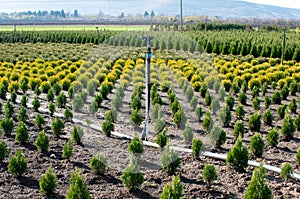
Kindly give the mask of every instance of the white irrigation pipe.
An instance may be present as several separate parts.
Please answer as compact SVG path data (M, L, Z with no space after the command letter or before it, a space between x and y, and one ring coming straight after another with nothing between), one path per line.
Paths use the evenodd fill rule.
M227 156L227 154L223 154L213 153L208 151L204 151L201 155L215 159L222 160L226 160ZM101 127L95 124L87 124L87 122L74 118L71 120L75 123L81 124L82 126L89 127L94 130L102 132ZM263 167L270 171L280 174L281 172L281 168L265 164L263 164ZM190 149L174 146L170 146L170 148L176 151L188 153L192 153L192 150ZM130 140L134 137L125 134L116 132L112 132L112 136L113 135L117 137L125 138ZM152 142L147 141L143 141L143 144L147 146L158 148L161 147L157 144ZM249 160L248 165L256 167L258 167L261 163ZM300 180L300 174L293 172L290 176L295 179ZM39 111L46 113L49 113L49 109L39 108ZM59 113L54 113L54 115L63 118L64 116L63 114ZM34 107L30 104L26 105L30 108ZM20 100L17 100L18 103L20 103Z

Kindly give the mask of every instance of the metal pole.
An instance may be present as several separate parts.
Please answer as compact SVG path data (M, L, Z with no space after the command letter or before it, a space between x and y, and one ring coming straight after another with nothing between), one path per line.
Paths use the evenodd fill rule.
M147 43L147 51L145 67L145 75L146 93L146 102L145 104L146 112L145 127L142 133L142 139L144 140L148 140L149 129L148 122L149 124L149 119L150 101L150 89L151 85L150 80L150 61L152 56L151 49L151 42L153 38L149 36L147 37L143 37L143 38Z
M183 32L183 11L182 4L182 0L180 0L180 31Z
M281 60L281 64L283 64L285 51L286 41L286 29L284 29L284 33L282 47L282 53Z

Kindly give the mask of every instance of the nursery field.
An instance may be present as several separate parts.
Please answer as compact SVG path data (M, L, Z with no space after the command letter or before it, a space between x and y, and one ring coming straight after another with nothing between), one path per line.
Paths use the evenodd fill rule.
M262 198L300 198L299 182L291 177L292 172L299 173L300 155L300 96L300 64L296 61L284 61L282 66L277 58L255 58L251 56L217 55L207 54L189 38L184 37L178 42L157 43L150 65L151 86L150 91L150 101L149 142L157 143L157 147L143 146L140 136L145 124L145 48L127 46L142 46L142 41L136 45L124 45L119 42L125 37L124 43L133 43L122 34L111 37L99 46L93 42L81 43L0 43L0 198L77 198L80 193L82 198L259 198L256 194L262 194ZM254 168L247 165L249 159L283 169L281 174L267 171L261 167ZM203 156L204 150L227 155L226 161L218 160ZM192 149L192 153L174 151L170 146ZM116 136L114 131L133 137L133 140ZM168 41L168 35L160 39ZM164 45L172 47L164 50ZM176 38L181 36L174 34Z

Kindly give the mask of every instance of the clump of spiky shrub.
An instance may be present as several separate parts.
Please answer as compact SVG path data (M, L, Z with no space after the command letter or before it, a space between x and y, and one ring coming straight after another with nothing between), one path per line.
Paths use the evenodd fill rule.
M13 124L13 119L11 118L3 118L0 122L0 131L1 129L0 133L8 136L11 135L12 132L14 127Z
M162 116L162 112L161 105L160 104L156 104L153 106L152 113L152 119L156 120L160 117Z
M112 121L107 119L102 123L102 130L107 137L110 137L111 136L111 132L114 131L114 125Z
M156 133L160 133L166 126L166 124L163 118L157 118L155 122L154 130Z
M25 156L22 152L21 150L16 150L16 152L15 156L10 159L8 167L8 171L14 175L14 176L21 177L23 173L25 173L28 169L27 160Z
M56 100L57 106L61 108L64 108L65 107L67 102L67 98L65 94L63 93L65 92L61 92L58 96Z
M238 96L238 100L241 104L246 105L247 103L247 97L245 93L243 92L241 92Z
M270 125L272 125L272 123L274 119L274 118L270 110L271 109L267 109L264 113L262 118L265 124Z
M105 158L99 153L95 155L90 161L90 167L93 172L97 174L102 174L104 173L106 169L106 165L107 163Z
M183 191L184 191L183 187L180 182L180 177L178 176L174 176L172 179L172 183L168 183L166 184L160 197L160 199L168 199L172 198L174 199L178 199L183 197Z
M234 98L232 96L228 96L226 99L226 105L230 110L231 112L233 110L234 104Z
M271 104L272 100L271 101L270 97L266 96L264 98L264 103L266 108L269 108Z
M281 168L281 172L280 175L282 179L286 182L290 179L293 172L294 171L293 168L290 163L283 163Z
M271 189L269 187L266 181L267 173L265 168L261 165L255 169L252 175L252 177L249 185L246 191L244 199L262 198L265 199L269 199L273 198Z
M8 148L6 143L5 142L5 141L0 140L0 163L2 163L2 162L5 158L9 156L9 148Z
M260 132L261 126L261 116L259 112L256 112L254 115L250 116L248 123L248 126L249 130L256 131L256 132Z
M38 136L35 142L35 145L40 152L44 152L48 151L49 147L49 141L50 143L48 135L44 133L46 132L42 131L40 132L39 132Z
M272 101L275 105L276 104L280 105L281 103L282 98L280 93L278 93L280 92L276 90L275 92L274 90L274 93L272 97Z
M60 137L60 136L63 132L63 130L65 126L63 122L60 118L56 117L54 121L52 123L52 130L55 136L56 137Z
M203 121L202 126L207 132L210 132L211 128L212 129L214 122L212 118L211 114L208 110L205 114Z
M257 133L253 136L252 137L250 141L250 150L254 156L258 157L262 157L264 150L264 142L260 134L258 133Z
M142 184L144 182L144 178L142 172L141 174L140 168L137 161L133 158L132 158L129 165L125 168L121 177L123 185L128 189L130 190L134 190L139 188Z
M244 136L245 131L244 128L244 123L241 121L237 121L234 127L233 136L234 134L235 139L237 139L239 137L243 138Z
M210 132L210 140L212 145L216 148L220 148L222 144L223 145L226 141L226 133L222 128L218 126L214 126Z
M195 109L195 114L198 122L199 120L199 123L203 115L202 108L199 104Z
M66 108L64 112L64 118L67 120L72 121L73 115L72 111L70 109Z
M192 155L197 158L198 158L203 150L203 141L202 143L201 139L194 138L192 142Z
M28 129L25 123L24 122L20 122L18 125L17 129L16 130L16 138L15 136L16 141L22 143L22 144L26 142L26 140L27 142L29 138Z
M161 148L165 147L168 141L168 138L166 134L167 134L167 128L165 127L157 136L156 142Z
M232 118L230 110L226 105L225 107L224 107L220 110L219 117L220 121L224 126L228 126L230 123Z
M209 107L211 104L212 100L209 90L207 90L205 96L205 102Z
M290 111L293 113L297 113L297 106L296 99L293 98L290 103L288 107L289 107Z
M238 138L236 141L235 145L233 147L228 153L226 160L227 165L234 168L235 170L240 171L244 171L244 170L248 165L248 160L249 158L248 153L248 149L243 145L242 138Z
M130 123L133 125L140 125L142 121L142 116L140 110L138 110L134 109L131 114L130 119Z
M210 106L210 110L212 110L212 114L214 115L218 112L216 111L219 111L220 108L220 104L218 99L213 99Z
M260 110L260 101L258 97L255 97L252 101L252 105L253 109L257 111Z
M268 145L272 147L276 147L278 145L279 141L279 134L278 129L279 128L275 127L267 134L267 139Z
M21 98L21 105L25 107L27 107L27 105L28 99L26 95L24 94Z
M245 112L244 108L242 104L239 104L236 109L236 115L237 119L243 120L245 116Z
M206 164L204 167L202 175L202 178L204 182L207 182L208 186L209 187L210 187L212 182L216 180L217 180L217 172L214 166L215 165L210 164Z
M68 160L72 157L73 152L73 148L71 140L67 140L69 141L63 146L62 157Z
M287 106L288 105L284 104L280 106L279 106L277 110L278 115L282 120L284 117L286 112Z
M17 118L20 123L20 121L24 122L28 120L28 117L26 108L22 106L19 111L18 114Z
M76 124L73 128L72 132L71 133L72 140L77 144L81 144L82 142L82 138L83 140L84 133L83 129L79 126L76 126Z
M283 137L288 139L293 137L295 132L296 128L294 124L294 122L291 116L289 115L291 114L286 113L284 118L283 121L281 132Z
M165 170L171 174L175 174L177 170L180 167L181 161L179 157L175 152L174 150L170 150L170 146L168 145L167 145L164 150L161 161L163 170Z
M11 105L10 101L7 101L4 107L5 117L7 118L11 118L13 116L14 112L14 108L12 104Z
M43 174L39 182L39 186L42 194L48 194L53 193L57 186L56 177L56 176L52 171L50 167L46 170L45 174Z
M177 127L177 128L184 127L185 127L187 120L187 119L184 112L180 109L181 110L179 110L174 114L174 118L173 120L175 124Z
M190 144L192 142L194 135L193 129L190 127L188 123L187 123L183 131L183 137L186 143Z
M286 84L280 91L280 93L282 97L283 100L286 100L289 94L289 89Z
M77 169L76 170L72 172L70 182L70 184L67 195L66 194L66 199L82 198L87 199L91 199L91 197L88 191L88 189L85 183L85 182L84 178L80 175L80 171L81 170Z
M139 159L144 151L143 147L143 143L141 139L137 136L135 136L131 141L131 142L128 146L128 151L138 159Z

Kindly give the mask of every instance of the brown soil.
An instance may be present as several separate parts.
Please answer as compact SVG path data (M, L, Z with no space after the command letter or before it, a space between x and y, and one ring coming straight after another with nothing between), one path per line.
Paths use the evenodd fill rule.
M121 179L122 172L129 162L129 154L127 150L129 140L115 137L107 138L103 134L84 127L85 132L84 145L74 145L74 152L70 162L61 157L63 146L70 137L70 133L74 124L66 121L65 134L60 138L54 138L51 128L51 124L54 118L46 114L42 114L47 123L44 129L51 139L49 152L45 154L40 154L34 145L38 130L33 123L36 113L28 108L29 120L28 125L31 139L24 146L15 142L15 131L11 137L3 137L10 149L10 157L15 154L15 149L22 149L28 161L28 171L20 178L16 178L9 174L7 168L9 157L0 166L0 198L45 198L40 194L38 182L41 176L49 166L57 176L58 185L55 193L47 198L64 198L68 190L70 175L75 168L79 167L88 187L89 191L93 198L159 198L165 184L171 181L172 176L161 170L160 161L162 150L144 146L144 153L140 162L145 181L139 190L131 192L127 191L122 184ZM179 173L184 189L184 198L242 198L251 178L253 168L249 167L242 174L228 168L225 162L203 157L197 160L189 154L179 153L182 163ZM299 132L295 133L296 138L289 141L281 140L278 148L273 149L266 146L263 158L255 160L280 167L283 162L290 162L298 173L294 156L299 145ZM268 172L268 183L273 192L274 198L300 198L300 187L297 180L291 180L287 183L283 182L278 174ZM140 128L132 127L129 122L130 112L129 100L132 90L131 86L125 93L124 105L119 114L115 130L129 135L133 135L141 130L142 124ZM159 92L163 98L164 118L168 125L168 134L171 139L171 144L184 147L190 147L183 140L181 131L174 126L173 119L166 93ZM201 124L196 122L193 111L180 88L175 87L176 95L184 106L184 110L197 137L203 140L207 149L211 149L207 133L203 130ZM104 175L97 176L89 169L89 162L92 156L98 152L102 153L108 162L108 168ZM213 183L212 187L208 188L201 178L203 166L208 163L214 164L218 173L218 180ZM103 104L95 118L84 113L74 115L84 121L88 119L93 123L100 125L105 113L110 108L110 102L113 97L113 93ZM226 130L228 137L226 144L216 152L223 153L228 152L234 144L232 134L235 118L233 113L232 124ZM150 141L155 142L155 134L153 130L154 124L152 120L150 131ZM247 146L249 146L249 141L254 132L247 132L244 139ZM271 127L263 125L262 132L264 139ZM253 112L250 105L246 108L247 118ZM199 97L201 105L207 110L203 100ZM42 107L47 108L47 102L42 100ZM14 104L15 110L19 110L20 105ZM280 120L275 117L275 123L280 124ZM272 110L277 110L277 106L271 105ZM41 95L40 99L45 99L45 95ZM248 96L248 103L252 97ZM15 128L18 123L15 119ZM57 112L63 112L60 108ZM245 119L245 127L248 125ZM17 113L13 116L16 118Z

